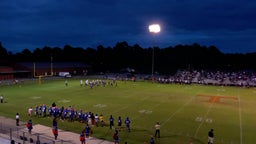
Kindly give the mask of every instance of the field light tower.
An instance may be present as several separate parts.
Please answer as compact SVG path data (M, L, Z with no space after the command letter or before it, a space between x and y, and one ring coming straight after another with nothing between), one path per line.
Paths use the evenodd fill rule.
M155 34L159 33L161 30L161 28L159 24L151 24L153 25L149 25L148 29L149 27L149 32ZM154 45L152 48L152 82L154 82Z

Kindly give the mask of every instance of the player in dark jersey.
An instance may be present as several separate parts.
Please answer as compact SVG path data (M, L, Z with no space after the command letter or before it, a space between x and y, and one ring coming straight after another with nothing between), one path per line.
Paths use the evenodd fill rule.
M130 124L131 122L128 116L125 121L127 131L130 132Z
M122 121L121 116L119 116L118 119L118 127L119 131L121 131Z
M109 119L110 125L110 129L114 129L114 119L111 114Z

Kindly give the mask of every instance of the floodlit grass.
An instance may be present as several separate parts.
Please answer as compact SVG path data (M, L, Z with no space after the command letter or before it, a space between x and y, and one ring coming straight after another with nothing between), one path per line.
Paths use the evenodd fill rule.
M131 120L131 132L129 133L124 130L120 132L120 137L121 143L128 142L128 144L140 144L145 141L148 142L151 136L154 135L154 125L158 120L161 125L161 138L156 140L157 143L166 144L174 143L176 144L193 142L193 144L203 144L207 142L207 133L213 127L215 134L215 144L250 144L256 142L256 137L254 136L256 117L256 88L248 89L246 88L213 86L187 85L159 84L148 82L130 82L118 81L118 86L95 87L91 89L88 87L80 87L80 79L68 79L69 85L66 87L64 83L64 78L60 80L50 80L44 81L40 86L37 81L31 82L25 81L23 85L0 86L0 94L3 94L7 102L0 105L1 110L0 115L12 118L15 118L15 113L20 112L21 121L28 121L27 108L42 104L51 105L54 101L58 107L65 106L63 107L73 106L76 110L90 111L96 114L103 114L108 125L108 119L110 115L114 116L116 126L118 116L121 116L123 120L128 116ZM113 131L107 127L93 127L94 132L93 136L103 139L112 140ZM79 122L59 122L59 128L79 133L86 125ZM52 122L52 118L39 118L33 117L32 119L35 124L41 124L51 126Z

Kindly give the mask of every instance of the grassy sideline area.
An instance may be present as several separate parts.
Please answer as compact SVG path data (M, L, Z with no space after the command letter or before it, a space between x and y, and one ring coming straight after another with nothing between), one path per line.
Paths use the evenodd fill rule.
M256 88L244 88L216 86L187 85L167 84L162 84L147 82L130 82L118 81L118 87L108 85L105 87L101 86L92 88L80 86L80 79L68 79L69 86L65 86L65 79L51 80L43 81L40 86L36 81L25 82L20 85L0 86L0 94L4 95L6 103L0 104L0 115L12 118L15 118L16 112L20 113L21 121L26 121L30 118L27 115L28 108L43 104L50 105L55 102L59 108L62 106L66 107L71 106L78 110L89 111L95 114L103 114L105 120L108 125L108 117L112 114L115 119L115 126L117 126L117 119L120 115L124 121L127 116L131 119L131 132L126 132L124 127L120 134L120 143L128 142L128 144L142 144L144 141L149 142L150 137L154 134L154 125L158 120L161 125L161 138L156 140L157 143L166 144L186 144L191 141L194 144L202 144L207 143L207 133L213 127L215 134L215 144L250 144L255 142L256 138L254 132L256 128L255 122L256 122ZM59 121L59 128L73 132L80 133L86 125L78 122ZM93 136L99 138L112 141L113 130L107 127L93 127ZM52 117L40 118L32 117L34 124L41 124L51 126L52 122Z

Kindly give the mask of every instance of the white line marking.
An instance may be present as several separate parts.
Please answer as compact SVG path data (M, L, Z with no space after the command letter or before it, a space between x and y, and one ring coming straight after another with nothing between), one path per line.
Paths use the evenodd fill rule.
M123 107L117 110L112 112L112 115L121 111L125 109L129 108L129 106L124 106L126 107ZM109 115L111 115L110 113Z
M242 121L241 108L240 96L238 96L239 106L239 113L240 127L240 144L244 143L243 142L243 136L242 138L243 133L241 132L243 132L242 125Z
M121 111L129 108L131 106L125 106L121 108L115 111L114 111L110 114L108 115L112 115ZM147 97L143 97L143 99L139 100L135 103L133 104L139 104L142 100L142 102L145 101L145 100L150 98L151 97L153 96L145 96Z
M172 112L172 116L171 114L168 119L161 124L162 126L166 124L169 120L171 120L174 116L175 115L182 110L190 103L191 103L191 101L196 97L193 97L189 100L181 107L173 113Z
M142 114L151 114L155 108L159 106L161 104L158 104L154 105L154 106L149 109L151 110L147 109L149 110L140 110L139 113ZM135 116L137 117L132 118L132 120L136 120L138 118L144 117L140 115Z
M213 106L214 102L212 102L210 106L209 106L207 111L205 115L204 114L204 119L207 118L208 115L210 111ZM205 121L201 121L201 122L196 131L194 135L195 139L197 135L199 130L204 122Z

